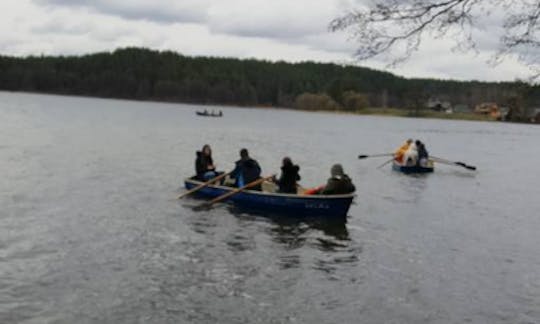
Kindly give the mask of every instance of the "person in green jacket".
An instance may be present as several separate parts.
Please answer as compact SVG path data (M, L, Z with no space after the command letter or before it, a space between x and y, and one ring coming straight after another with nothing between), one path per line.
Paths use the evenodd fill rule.
M343 168L341 164L334 164L331 169L331 176L328 180L326 185L321 189L320 194L327 195L347 194L355 191L355 187L352 182L349 176L345 174Z

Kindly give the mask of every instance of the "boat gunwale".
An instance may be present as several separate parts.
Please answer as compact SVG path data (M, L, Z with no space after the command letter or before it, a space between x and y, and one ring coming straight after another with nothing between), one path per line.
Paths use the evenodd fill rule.
M431 166L410 165L404 165L399 163L395 161L393 161L393 166L405 169L410 169L410 170L415 169L434 170L435 168L433 163ZM431 160L430 160L430 161L434 162Z
M243 190L242 192L256 195L267 196L272 196L284 198L305 199L312 199L316 200L325 199L340 199L355 198L356 194L352 193L348 194L324 195L301 195L297 194L277 193L266 192L250 190ZM217 185L209 185L205 187L207 187L231 191L238 188L232 187ZM204 182L196 180L189 178L187 178L183 181L198 185L203 184Z
M393 160L392 167L393 170L407 174L421 174L430 173L435 171L435 164L430 165L432 166L409 165L403 165L394 161ZM433 160L429 160L432 161L433 163Z

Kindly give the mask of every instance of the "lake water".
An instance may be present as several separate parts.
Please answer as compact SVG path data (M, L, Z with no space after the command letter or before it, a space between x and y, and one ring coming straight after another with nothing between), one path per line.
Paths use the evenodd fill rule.
M215 107L224 111L224 118L196 118L197 106L10 93L0 93L0 323L486 323L540 323L540 127L531 125L341 115L275 110ZM264 175L278 171L282 156L288 155L301 166L302 185L313 186L326 182L331 164L341 162L359 189L346 223L312 222L250 214L222 205L210 211L193 211L192 207L201 202L190 198L179 201L174 197L181 192L182 178L192 174L195 152L206 143L213 145L216 164L223 170L231 169L241 147L246 147L261 164ZM478 172L438 164L435 173L418 177L401 175L387 167L376 169L386 158L358 160L357 155L392 151L408 137L422 138L433 155L477 165Z

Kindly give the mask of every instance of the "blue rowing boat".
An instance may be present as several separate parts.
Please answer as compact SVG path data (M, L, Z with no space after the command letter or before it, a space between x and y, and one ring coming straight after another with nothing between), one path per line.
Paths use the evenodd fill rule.
M318 217L341 218L345 218L355 195L354 194L332 195L301 195L263 192L259 191L246 190L230 197L226 200L232 202L241 207L258 211L302 217ZM215 198L236 189L230 187L218 185L210 185L199 190L194 194L208 198ZM199 181L191 179L185 179L185 188L189 190L203 183Z
M415 174L432 173L434 170L434 166L433 161L430 160L427 166L422 166L418 165L408 166L400 164L394 161L392 165L393 170L401 172L407 174Z

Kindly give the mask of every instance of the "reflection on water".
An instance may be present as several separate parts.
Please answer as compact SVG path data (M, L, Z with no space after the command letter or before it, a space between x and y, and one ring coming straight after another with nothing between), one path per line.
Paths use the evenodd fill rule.
M249 215L256 215L265 218L274 225L271 229L271 233L276 241L284 244L292 248L301 247L302 237L313 231L321 231L325 236L330 236L338 240L349 240L349 237L346 224L347 222L346 218L329 219L328 217L295 217L291 215L283 215L268 213L263 213L251 210ZM245 209L239 209L231 206L230 211L235 215L244 215Z

